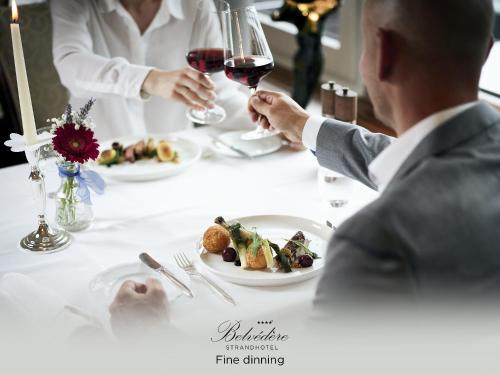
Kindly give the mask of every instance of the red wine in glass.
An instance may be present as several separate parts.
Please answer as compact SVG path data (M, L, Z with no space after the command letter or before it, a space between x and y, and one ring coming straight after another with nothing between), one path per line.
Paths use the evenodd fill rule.
M187 62L189 66L209 78L213 74L223 71L225 55L224 42L221 37L222 29L223 16L229 12L229 5L226 1L212 0L196 0L196 8L189 43L186 47L185 54ZM226 112L222 107L212 102L211 108L201 109L190 108L186 110L186 115L189 120L196 124L216 124L222 122L226 117Z
M224 48L198 48L188 52L186 55L187 63L193 68L204 74L213 74L224 70Z
M224 64L224 69L226 76L230 79L248 87L253 91L255 91L261 79L267 75L273 70L274 66L273 60L265 57L257 56L245 56L243 57L234 57L227 60Z
M246 86L249 87L251 93L254 94L261 79L270 73L274 67L272 55L259 19L259 15L255 6L248 6L223 12L223 34L225 54L224 70L227 78ZM265 138L277 134L276 131L264 129L261 125L261 118L259 115L257 128L253 131L242 134L240 139L247 140L253 140Z

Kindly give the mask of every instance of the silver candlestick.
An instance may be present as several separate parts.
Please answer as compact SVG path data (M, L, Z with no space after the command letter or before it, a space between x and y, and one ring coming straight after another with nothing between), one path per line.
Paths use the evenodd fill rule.
M39 167L40 147L29 147L25 152L30 168L30 172L29 179L33 188L33 195L37 206L38 222L38 229L24 237L20 242L21 248L30 252L43 254L56 252L64 249L71 244L72 238L70 234L64 230L52 228L47 222L45 217L46 211L46 194L44 177Z

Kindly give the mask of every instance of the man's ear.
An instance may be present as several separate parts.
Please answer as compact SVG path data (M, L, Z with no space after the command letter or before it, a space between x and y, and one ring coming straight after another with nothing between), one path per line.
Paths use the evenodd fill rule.
M397 61L397 47L395 41L395 36L393 32L388 30L382 29L378 29L377 33L378 49L378 77L380 81L386 81L390 79L393 74L395 69L395 65Z
M486 55L485 59L485 63L488 59L490 54L493 47L495 43L495 40L493 35L490 36L489 44Z

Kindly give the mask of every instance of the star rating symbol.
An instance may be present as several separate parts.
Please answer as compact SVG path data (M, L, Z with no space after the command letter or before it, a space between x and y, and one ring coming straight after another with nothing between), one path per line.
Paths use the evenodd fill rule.
M264 325L269 325L273 323L272 319L271 321L259 321L256 323Z

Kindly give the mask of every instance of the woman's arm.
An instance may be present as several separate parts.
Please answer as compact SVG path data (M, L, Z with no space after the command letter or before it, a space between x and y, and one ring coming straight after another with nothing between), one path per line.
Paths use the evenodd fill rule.
M93 42L87 25L90 15L90 2L73 0L52 0L50 4L53 24L53 48L54 62L62 83L70 90L73 95L79 97L115 95L130 98L140 99L143 82L150 71L151 67L130 64L126 59L120 57L110 58L97 55L93 51Z
M114 95L129 98L141 99L150 95L159 96L171 101L179 101L193 108L204 109L208 104L208 100L214 96L212 83L203 74L192 71L187 68L173 71L163 71L147 66L132 64L122 57L108 58L94 53L92 37L88 28L88 23L91 12L89 1L66 0L51 0L51 10L53 22L53 47L54 63L59 74L61 81L75 97L98 97Z

